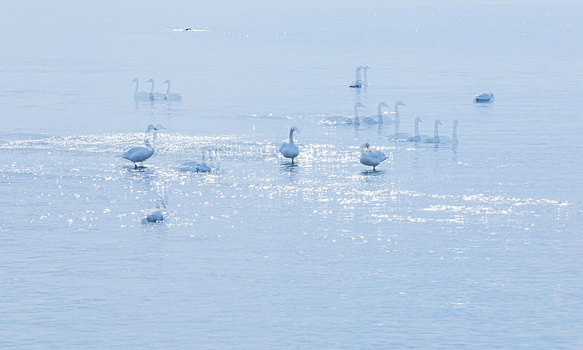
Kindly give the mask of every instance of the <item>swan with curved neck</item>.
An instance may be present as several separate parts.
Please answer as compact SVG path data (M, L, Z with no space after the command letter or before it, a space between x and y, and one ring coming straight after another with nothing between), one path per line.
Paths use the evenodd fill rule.
M362 69L362 66L359 66L355 68L355 82L351 85L348 87L353 88L359 88L363 87L361 78L360 73Z
M286 158L291 158L292 165L294 163L294 159L299 155L299 149L295 143L294 142L293 137L293 133L298 130L294 127L290 127L289 138L289 143L283 143L280 148L280 153Z
M363 74L362 87L367 87L368 85L367 72L370 67L368 66L361 66L362 70L363 70Z
M138 91L139 87L139 80L136 78L131 81L134 83L135 83L135 87L133 97L136 102L143 102L148 101L149 97L148 98L148 93L145 91Z
M392 135L392 139L396 141L407 141L410 136L408 133L399 131L400 125L399 106L405 106L405 104L401 101L397 101L394 106L394 134Z
M148 96L150 101L160 100L164 99L164 95L163 94L158 92L154 92L155 81L152 78L147 81L147 82L151 83L151 88L150 92Z
M438 118L434 123L434 136L424 141L427 143L432 143L437 144L441 142L439 135L438 128L439 130L439 125L442 125L441 121Z
M370 149L370 145L367 141L362 147L360 159L361 164L368 166L372 166L374 171L376 171L376 167L383 161L387 159L387 157L382 151L374 150Z
M411 142L419 142L422 140L422 136L419 133L419 123L420 123L424 122L419 118L415 118L415 135L409 138L408 141Z
M377 110L377 114L376 118L374 117L364 117L360 118L360 122L364 124L378 124L379 126L383 125L384 121L383 120L383 113L382 108L385 107L390 107L384 102L380 102L378 105Z
M164 100L173 101L181 101L181 95L177 93L171 92L170 93L171 86L171 82L170 80L166 80L162 83L167 84L167 87L166 92L164 96Z
M122 157L134 163L134 168L136 169L138 168L137 163L142 163L153 155L155 151L153 147L146 138L144 142L145 147L132 147L131 149L124 153ZM157 131L165 128L159 124L155 126L149 124L145 132L146 136L150 133L150 131L154 130L153 135L153 139L152 143L156 141L156 137Z

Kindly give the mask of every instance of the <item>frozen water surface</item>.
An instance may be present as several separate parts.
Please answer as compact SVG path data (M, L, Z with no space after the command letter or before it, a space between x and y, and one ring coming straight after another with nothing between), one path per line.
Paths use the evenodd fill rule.
M583 346L581 228L583 221L581 92L583 83L581 4L564 1L517 2L370 3L216 4L102 1L95 4L39 2L6 4L0 16L2 33L0 108L0 347L5 348L489 348L579 348ZM352 114L355 101L366 105L362 115L375 115L380 100L407 103L400 110L401 130L413 134L414 118L423 118L419 133L433 135L433 119L442 120L440 135L451 136L452 121L459 120L459 144L432 145L390 141L394 126L325 126L318 122L328 117ZM165 79L172 79L172 90L182 94L182 103L134 103L132 78L140 78L140 90L149 90L148 78L156 79L159 92ZM131 147L143 144L145 126L160 123L165 126L154 146L157 152L138 171L120 155ZM359 163L359 146L366 142L390 156L374 173ZM293 124L302 130L294 136L301 152L294 167L277 152ZM201 161L201 148L216 153L211 174L184 171L183 162ZM368 89L348 89L357 65L370 65ZM474 105L473 96L491 90L497 98L492 105ZM141 220L157 209L165 213L162 223L143 224Z

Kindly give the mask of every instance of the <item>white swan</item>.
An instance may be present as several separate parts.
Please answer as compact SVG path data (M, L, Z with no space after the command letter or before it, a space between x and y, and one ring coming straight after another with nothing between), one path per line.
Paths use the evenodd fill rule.
M383 152L376 150L371 150L369 143L365 143L362 147L363 148L361 154L360 158L360 162L364 165L373 167L373 171L376 171L376 167L383 161L387 159L387 156Z
M133 97L136 102L146 102L149 100L149 96L147 92L145 91L138 91L139 86L139 82L137 78L136 78L131 81L134 83L135 83L135 88L134 92Z
M458 121L454 120L452 124L452 133L451 140L449 137L445 136L440 136L439 138L440 142L438 143L443 144L450 144L457 145L458 141L457 137L457 133Z
M179 170L185 171L189 171L205 173L212 172L212 168L206 161L206 154L208 151L210 160L212 161L212 154L210 149L206 149L202 148L201 151L202 157L201 162L191 161L183 162L183 167Z
M149 94L148 95L149 101L162 100L164 99L164 94L158 92L154 92L155 81L152 78L147 81L147 82L151 83L151 89Z
M362 103L358 102L356 102L354 106L355 114L354 118L345 116L329 117L318 123L330 125L352 125L359 126L361 122L361 120L358 114L358 108L361 107L365 107Z
M363 71L363 76L362 87L368 87L367 70L371 68L368 66L361 66L361 67Z
M361 78L360 73L362 69L362 66L359 66L355 68L355 82L351 85L348 86L351 88L362 88L363 85L362 82Z
M394 140L397 141L407 141L410 136L408 133L399 131L400 125L399 106L407 106L401 101L397 101L394 106L394 134L390 137Z
M385 107L389 107L386 103L381 101L378 105L378 113L376 118L372 117L365 117L361 118L361 123L364 124L374 124L383 125L384 121L383 120L383 115L382 108Z
M166 80L165 79L164 84L167 84L167 88L166 92L164 96L164 100L180 102L181 100L181 95L177 93L171 92L170 93L171 86L171 82L170 80Z
M299 155L299 148L295 144L293 140L293 133L297 130L295 127L291 127L293 128L290 128L289 137L289 143L283 143L280 148L280 153L286 158L291 158L292 162L292 164L294 163L294 159Z
M442 125L441 121L437 119L434 123L434 136L425 140L424 142L426 143L430 143L437 144L441 142L438 131L439 125Z
M410 142L414 142L419 143L417 142L422 142L429 138L427 135L420 135L419 132L419 123L420 123L424 122L419 118L415 118L415 135L409 138L408 141Z
M138 167L136 163L142 163L149 158L155 153L154 149L147 139L145 139L144 142L145 147L137 146L139 147L132 147L131 149L124 153L122 157L134 163L135 169ZM154 129L153 138L154 143L156 139L156 135L157 131L165 128L159 124L157 126L149 125L146 130L146 134L147 134Z
M491 93L486 93L474 96L474 103L492 103L494 99L494 95L490 92Z

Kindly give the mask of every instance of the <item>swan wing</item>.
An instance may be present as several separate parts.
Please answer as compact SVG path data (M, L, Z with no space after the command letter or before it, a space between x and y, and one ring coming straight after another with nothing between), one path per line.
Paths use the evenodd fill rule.
M154 151L153 149L149 149L145 147L133 147L125 153L124 152L123 158L127 159L133 162L141 162L147 159L153 155Z

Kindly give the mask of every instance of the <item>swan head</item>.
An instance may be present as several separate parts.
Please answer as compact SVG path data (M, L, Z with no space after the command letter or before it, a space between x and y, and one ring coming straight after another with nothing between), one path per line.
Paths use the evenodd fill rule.
M290 129L290 133L299 132L299 129L294 126L293 125Z
M401 101L397 101L395 104L395 106L407 106Z
M150 78L151 79L147 80L147 82L152 83L154 82L154 79Z
M162 125L160 124L156 124L156 126L155 126L151 124L147 126L147 128L145 132L148 133L153 130L156 131L163 129L167 129Z
M355 108L361 107L363 108L366 106L364 105L360 102L356 102L354 106L355 106Z
M167 84L165 83L170 83L170 80L166 80L162 83Z
M437 126L438 125L442 125L441 121L438 119L435 120L435 125Z
M366 71L366 70L370 69L370 67L366 65L365 66L361 66L362 69Z
M378 105L379 108L384 107L390 107L383 101L381 101Z
M135 78L130 82L138 82L138 80L139 79Z
M421 118L415 118L415 122L422 123L423 122Z
M458 126L458 121L456 120L453 121L453 126L456 127Z

